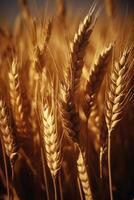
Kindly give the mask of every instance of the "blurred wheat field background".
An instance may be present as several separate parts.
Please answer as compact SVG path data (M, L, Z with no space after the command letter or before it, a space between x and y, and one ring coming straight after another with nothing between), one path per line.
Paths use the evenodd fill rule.
M118 2L113 0L95 1L89 1L89 6L88 11L82 7L78 9L72 8L65 0L45 1L40 8L34 3L32 8L27 0L18 0L20 11L18 15L11 24L3 20L0 24L0 145L0 200L7 200L80 200L132 200L134 196L134 91L134 17L132 12L126 7L122 14ZM50 4L54 4L54 10L49 9Z

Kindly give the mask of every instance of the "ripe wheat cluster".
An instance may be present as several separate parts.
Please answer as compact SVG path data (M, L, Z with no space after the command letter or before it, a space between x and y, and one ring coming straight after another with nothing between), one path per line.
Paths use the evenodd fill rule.
M5 200L44 200L80 200L111 200L115 199L124 200L132 200L134 196L134 103L134 71L133 16L126 14L121 17L116 6L113 1L104 1L105 7L95 3L89 6L89 11L85 16L84 12L72 13L69 8L67 9L64 0L56 0L56 6L55 13L50 14L47 3L41 11L36 8L34 12L30 11L27 0L20 0L20 13L16 18L13 26L10 28L5 25L1 26L0 31L0 127L0 199Z

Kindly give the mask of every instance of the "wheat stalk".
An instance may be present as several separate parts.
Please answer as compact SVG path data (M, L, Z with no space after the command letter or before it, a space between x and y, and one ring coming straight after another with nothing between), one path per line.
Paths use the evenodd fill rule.
M109 59L110 56L112 51L113 46L111 43L106 47L104 48L96 61L90 71L89 78L87 81L86 85L85 96L84 108L84 112L87 118L89 117L91 110L91 109L94 104L96 99L104 77L106 70Z
M88 46L88 41L93 29L96 20L93 20L93 15L95 7L95 5L89 12L84 19L82 23L80 23L78 30L74 37L73 41L70 45L70 73L71 71L70 75L71 79L70 81L71 87L74 92L76 92L79 86L80 78L81 76L84 63L84 58L87 46Z
M79 151L77 162L77 164L78 176L80 180L81 184L85 197L86 200L93 200L92 192L91 190L90 183L86 167L85 160L83 154L79 148L78 147Z
M6 108L5 104L1 98L0 101L0 124L1 136L5 149L6 153L10 160L11 164L14 164L18 156L17 149L17 147L14 135L13 134L11 129L10 129L7 115Z
M15 123L17 128L18 133L22 134L25 133L26 133L26 123L25 123L23 107L22 98L20 90L20 84L19 75L17 67L18 63L17 58L14 58L13 60L9 74L9 77L10 99L11 104L13 113L15 119Z
M43 108L43 130L43 135L45 147L47 160L48 166L50 170L53 177L54 177L58 174L57 173L61 167L62 160L61 151L60 138L57 132L56 127L56 121L54 113L53 107L51 107L46 103Z
M130 75L128 66L127 62L129 54L129 52L127 48L123 53L119 61L115 63L110 76L109 86L107 92L106 98L105 117L108 130L108 160L109 176L110 196L111 200L113 199L112 188L111 166L111 155L110 151L111 147L111 134L114 130L115 128L121 120L125 110L126 110L126 108L133 95L133 94L130 87L131 76Z

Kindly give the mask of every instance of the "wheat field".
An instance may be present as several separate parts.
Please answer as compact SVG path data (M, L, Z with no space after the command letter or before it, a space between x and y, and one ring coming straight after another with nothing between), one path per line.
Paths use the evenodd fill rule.
M31 9L27 0L18 0L20 11L11 28L5 22L0 27L0 147L0 200L97 200L132 200L134 196L134 99L134 16L130 13L126 9L122 15L117 1L109 0L89 2L89 8L87 14L82 7L79 12L74 12L73 8L69 7L67 1L61 0L54 0L55 9L52 13L48 8L49 1L46 1L42 8L36 8L36 13Z

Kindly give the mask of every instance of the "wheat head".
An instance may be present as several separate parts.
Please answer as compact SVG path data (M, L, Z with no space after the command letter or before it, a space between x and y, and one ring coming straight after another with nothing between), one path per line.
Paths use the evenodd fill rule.
M88 175L87 171L84 157L80 149L79 148L79 153L77 161L77 164L78 176L80 180L81 184L85 197L86 200L93 200L92 192L91 189Z
M87 118L89 117L91 110L92 106L93 106L98 94L100 88L105 75L106 69L109 59L110 56L112 52L113 45L110 43L108 46L103 49L101 53L98 57L98 58L91 69L89 75L89 79L87 80L85 94L84 111L85 114Z
M75 34L73 42L70 45L70 67L71 65L70 74L71 82L70 82L72 90L75 92L77 91L79 85L80 79L81 76L84 63L84 58L86 49L88 45L88 41L91 34L94 26L95 24L95 20L93 20L93 15L95 7L92 8L84 19L82 23L80 23L77 33Z
M6 107L4 102L1 98L0 101L0 127L1 135L0 133L5 149L6 153L10 160L11 164L14 164L18 156L17 149L17 145L15 139L15 138L10 127L9 126L8 116L6 111Z
M62 86L61 91L62 91L61 94L59 101L59 107L60 113L63 129L63 130L67 136L71 138L74 142L78 142L79 141L80 131L80 121L78 111L77 113L76 109L72 95L70 90L68 89L64 86Z
M46 154L48 166L50 170L53 177L54 177L58 174L57 173L61 167L62 160L61 149L60 138L57 132L56 127L56 122L53 107L51 107L46 103L43 108L43 112L42 116L43 120L43 136L45 147Z
M106 98L105 117L108 129L109 134L110 134L121 120L123 116L123 114L127 106L127 105L130 101L133 94L131 90L130 84L129 84L131 80L131 75L129 78L129 67L127 63L128 58L129 54L129 52L126 48L123 53L119 61L117 62L115 62L113 69L110 76L109 85L108 89L106 93Z
M10 100L14 117L16 125L17 131L21 134L26 133L26 125L24 117L23 105L22 100L20 84L18 69L17 67L18 63L17 58L14 58L12 63L10 72L9 73L9 78Z

